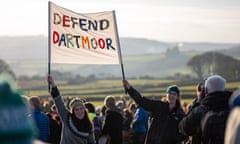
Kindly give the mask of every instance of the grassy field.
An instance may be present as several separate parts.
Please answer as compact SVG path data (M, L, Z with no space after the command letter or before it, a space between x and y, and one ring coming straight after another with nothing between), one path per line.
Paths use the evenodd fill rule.
M87 99L92 102L96 105L102 105L104 97L108 95L112 95L118 98L123 97L127 99L127 100L131 100L129 96L125 92L122 86L121 80L98 80L96 81L87 83L79 85L70 85L63 81L56 81L63 97L73 97L71 96ZM187 82L178 82L171 80L164 80L156 79L152 80L146 79L129 79L129 83L140 92L143 96L151 98L159 99L165 95L165 89L170 85L177 84L181 91L182 101L189 103L194 99L195 95L195 90L197 82L193 81ZM36 95L45 98L49 98L48 88L47 84L45 80L37 80L33 81L29 80L30 81L19 81L19 85L23 95L32 96ZM229 82L227 85L227 89L232 90L236 90L234 89L240 88L240 82Z

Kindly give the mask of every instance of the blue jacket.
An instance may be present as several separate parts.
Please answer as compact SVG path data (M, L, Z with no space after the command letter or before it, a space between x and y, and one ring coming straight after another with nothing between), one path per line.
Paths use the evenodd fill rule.
M132 124L133 124L132 128L133 132L144 133L146 133L148 128L148 113L141 107L139 107L136 112L134 116L134 118Z
M41 108L35 108L32 114L33 117L38 131L38 135L37 139L38 139L44 142L48 142L50 134L50 123L49 118L39 109Z

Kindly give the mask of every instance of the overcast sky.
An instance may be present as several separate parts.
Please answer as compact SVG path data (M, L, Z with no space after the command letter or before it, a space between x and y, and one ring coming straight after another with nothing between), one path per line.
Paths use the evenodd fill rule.
M193 42L231 42L240 43L240 0L52 0L53 3L79 13L90 13L102 11L108 11L115 10L117 19L119 37L132 37L145 38L162 41ZM48 0L7 0L2 2L1 1L0 9L1 13L0 36L10 36L33 35L43 35L47 36L48 30Z

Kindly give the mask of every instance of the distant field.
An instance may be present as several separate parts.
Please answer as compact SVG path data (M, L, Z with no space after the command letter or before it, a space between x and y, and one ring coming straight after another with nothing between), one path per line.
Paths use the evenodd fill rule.
M118 98L120 97L124 97L128 100L131 98L127 95L126 95L122 86L121 80L97 80L97 81L79 85L70 85L63 81L56 81L63 97L73 97L71 96L87 99L92 102L96 105L102 105L104 97L108 95L112 95ZM196 82L190 82L190 84L176 82L172 80L162 80L158 79L154 80L150 80L146 79L142 80L130 79L129 83L140 92L143 96L151 98L159 99L166 94L165 89L170 85L177 83L180 88L181 92L182 100L189 103L192 101L195 96L195 92ZM45 80L32 81L20 81L19 84L23 94L29 96L36 95L45 98L49 97L48 88L47 84ZM227 85L227 89L234 90L240 87L240 82L229 82Z

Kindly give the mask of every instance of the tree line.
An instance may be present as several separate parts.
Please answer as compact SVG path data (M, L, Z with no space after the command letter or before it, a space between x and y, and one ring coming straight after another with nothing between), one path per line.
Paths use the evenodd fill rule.
M240 61L230 56L225 55L217 52L208 52L198 55L195 56L190 59L187 64L197 76L199 79L203 79L210 75L217 74L218 74L228 79L229 80L240 80Z
M208 52L194 56L187 62L187 66L190 68L197 78L198 79L203 79L210 75L217 74L221 75L229 80L240 80L240 60L238 60L230 56L225 55L221 53L215 52ZM74 75L70 72L51 71L52 75L55 75L55 78L59 80L68 80L68 83L75 84L83 83L96 80L97 79L95 75L94 74L87 76ZM0 59L0 73L4 73L2 72L9 73L16 80L16 76L14 72L10 67L5 61ZM21 76L17 78L23 80L32 79L42 79L42 76L36 76L38 75L30 77L26 76ZM191 74L188 75L183 77L183 75L179 73L179 74L175 75L173 79L178 79L181 77L189 79L190 78L191 80ZM145 76L144 79L153 79L153 77L149 76ZM171 76L170 76L166 78L171 78Z

